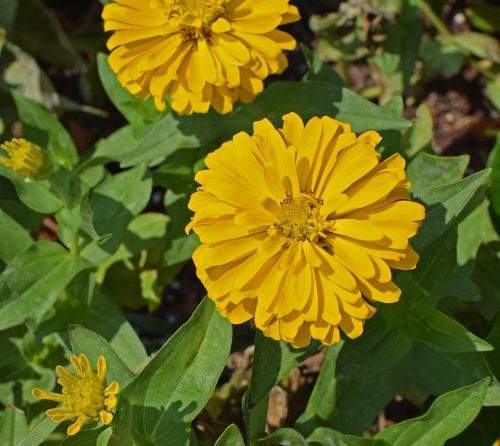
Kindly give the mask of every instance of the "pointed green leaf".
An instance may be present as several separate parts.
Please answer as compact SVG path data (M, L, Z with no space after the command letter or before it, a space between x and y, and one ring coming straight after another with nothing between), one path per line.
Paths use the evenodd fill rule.
M412 244L418 251L430 244L446 231L460 216L470 204L475 204L475 200L482 200L489 182L489 170L484 170L476 173L462 180L452 184L440 187L425 189L414 192L415 196L427 205L427 216L418 234L413 240Z
M487 342L476 336L470 332L458 322L452 319L445 314L439 311L419 303L415 303L406 309L401 326L403 333L411 339L427 343L434 347L446 352L455 353L482 351L489 351L494 348Z
M245 446L242 436L238 428L235 424L231 424L231 425L227 427L221 436L214 445L216 446Z
M0 226L2 229L2 236L0 239L0 259L7 263L17 255L27 250L33 243L33 241L30 235L26 229L18 223L7 213L0 209Z
M414 192L448 185L456 182L462 179L470 159L469 155L457 156L448 156L444 157L422 152L415 157L408 166L407 171L407 176L411 184L412 190Z
M88 262L79 257L72 256L58 244L44 241L39 241L24 253L16 257L3 272L0 277L0 330L22 324L30 318L40 319L49 308L53 305L59 294L78 273L91 266Z
M50 417L45 417L42 421L35 426L35 428L16 446L37 446L41 445L52 432L57 428L58 424L54 423Z
M307 446L307 442L301 434L295 430L291 428L280 428L274 432L270 435L262 439L261 442L265 444L268 444L284 446Z
M279 342L265 336L258 330L256 334L252 379L250 387L251 403L254 405L267 395L271 388L281 380L290 370L298 365L318 349L319 345L317 342L312 342L308 347L301 349L295 349L285 342Z
M321 446L333 446L331 445L340 446L392 446L384 440L378 439L373 439L341 434L340 432L331 429L319 427L307 439L308 445Z
M28 434L28 426L26 417L23 411L14 407L6 407L0 418L0 437L2 446L18 446L19 442Z
M228 358L232 339L230 322L218 314L213 303L207 297L193 314L189 321L176 332L153 358L133 382L122 391L121 397L131 405L134 437L145 439L156 446L179 446L188 445L189 441L192 421L205 405L212 393Z
M427 412L423 416L405 421L394 425L377 434L375 438L386 440L394 446L405 446L409 445L416 446L443 446L446 441L462 432L474 419L480 411L490 379L486 378L478 383L449 392L437 398Z

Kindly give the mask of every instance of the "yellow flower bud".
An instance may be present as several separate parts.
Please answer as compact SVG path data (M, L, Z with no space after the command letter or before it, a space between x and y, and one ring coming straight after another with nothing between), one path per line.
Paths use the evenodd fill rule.
M39 146L24 139L15 138L0 145L0 149L8 155L7 157L0 153L0 163L15 172L29 180L32 180L40 176L40 174L44 172L49 164L49 161Z
M116 395L119 391L119 384L114 381L108 385L106 381L106 359L100 355L97 362L97 372L94 371L86 355L81 354L77 356L71 356L71 362L77 374L72 373L64 367L57 366L56 371L58 378L57 382L62 386L62 393L49 392L35 388L31 391L34 397L59 403L58 407L47 410L46 414L52 418L54 422L72 421L67 430L69 436L77 434L84 425L99 420L105 425L110 424L113 418L111 410L115 408L117 403Z

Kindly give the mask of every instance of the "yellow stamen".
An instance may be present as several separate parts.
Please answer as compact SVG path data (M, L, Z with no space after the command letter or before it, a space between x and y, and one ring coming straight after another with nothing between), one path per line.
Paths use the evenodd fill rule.
M329 225L325 217L321 215L320 210L323 203L311 194L302 193L297 197L288 197L281 203L282 213L280 223L272 226L268 231L269 235L275 235L280 234L292 240L296 239L300 241L308 240L312 243L317 243L321 240L327 237L325 232Z
M200 38L207 38L210 34L210 25L215 22L224 15L226 0L154 0L150 3L152 8L163 8L171 25L177 25L181 27L185 40L196 40Z

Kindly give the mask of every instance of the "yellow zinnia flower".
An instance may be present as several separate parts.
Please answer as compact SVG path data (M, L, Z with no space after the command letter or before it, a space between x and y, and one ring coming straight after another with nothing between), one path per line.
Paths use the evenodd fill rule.
M207 112L210 106L220 113L230 112L236 100L250 101L263 90L263 81L268 75L282 72L287 66L287 60L282 51L295 49L297 43L290 35L277 29L278 26L299 20L298 8L289 5L289 0L116 0L104 7L103 15L105 31L114 31L107 44L111 52L109 62L120 83L133 94L143 99L153 96L158 110L165 109L165 95L170 92L172 100L172 108L179 113Z
M48 161L40 147L24 139L15 138L0 145L0 149L10 156L8 157L0 156L0 163L24 177L30 180L34 179L44 171Z
M198 275L221 314L236 324L254 319L255 324L264 334L277 340L282 339L297 347L306 346L313 337L328 345L339 340L339 327L352 339L362 334L364 321L377 311L365 299L387 303L398 302L401 291L392 281L391 269L413 269L419 258L407 240L415 235L425 214L423 205L410 201L403 157L397 154L382 162L375 148L382 138L373 130L356 137L348 124L326 117L313 117L305 127L299 116L293 113L284 117L284 128L277 130L267 119L254 123L254 134L239 133L206 158L207 169L198 173L195 180L202 186L192 195L189 206L195 213L187 229L194 229L202 243L193 256Z
M41 390L36 388L32 390L33 397L58 402L61 406L47 410L46 414L56 422L69 421L75 421L67 429L68 435L74 435L79 432L83 425L100 419L104 425L110 424L113 418L111 411L116 405L116 395L119 391L119 384L115 381L106 387L106 362L104 356L99 356L97 363L97 373L94 372L86 355L71 356L71 362L77 374L73 374L64 367L57 365L56 372L59 378L57 382L62 386L62 394Z

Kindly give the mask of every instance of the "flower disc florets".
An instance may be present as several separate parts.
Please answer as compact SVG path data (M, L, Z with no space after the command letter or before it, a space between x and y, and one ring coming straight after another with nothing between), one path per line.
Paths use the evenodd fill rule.
M288 197L280 204L282 209L281 217L279 223L272 226L268 232L270 235L279 234L283 235L291 241L296 240L303 241L307 240L313 243L317 243L327 237L325 231L329 225L325 217L321 215L320 208L323 200L319 200L311 194L302 193L297 197Z

